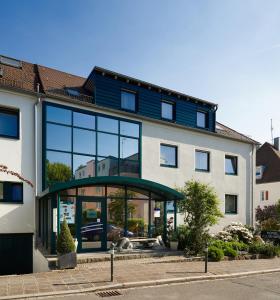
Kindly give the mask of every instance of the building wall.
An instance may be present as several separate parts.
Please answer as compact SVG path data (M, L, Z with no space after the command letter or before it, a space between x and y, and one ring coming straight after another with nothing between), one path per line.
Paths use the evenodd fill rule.
M18 140L0 137L0 164L6 165L11 170L20 174L25 178L35 184L35 170L34 147L34 104L37 98L30 96L23 96L25 95L0 90L0 106L18 109L20 110L20 137ZM0 203L0 233L33 233L35 228L35 190L27 184L23 182L23 204L10 204ZM21 182L17 177L3 173L0 173L0 181L8 181Z
M258 205L259 206L263 208L265 206L276 204L277 202L280 198L280 182L272 182L270 183L256 184L255 193L255 203L254 201L255 209ZM268 191L268 200L261 200L261 191Z

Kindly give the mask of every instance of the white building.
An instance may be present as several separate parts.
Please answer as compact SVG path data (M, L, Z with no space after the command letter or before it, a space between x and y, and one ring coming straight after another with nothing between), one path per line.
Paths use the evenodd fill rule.
M216 104L97 67L93 70L87 79L45 67L0 56L0 163L33 183L34 188L15 176L0 171L0 256L5 254L8 261L10 255L15 257L24 250L28 259L17 264L18 272L32 272L32 257L35 272L40 269L44 260L41 251L55 253L56 235L65 214L69 222L70 230L78 238L78 252L105 250L111 238L110 224L117 225L125 234L129 231L136 235L150 235L160 232L164 235L166 231L167 201L174 201L175 208L182 195L174 189L192 178L214 186L221 201L220 208L225 215L214 231L233 221L239 221L245 224L253 224L253 200L255 181L255 164L256 142L216 121ZM85 234L84 227L94 223L102 224L103 231L97 235ZM112 212L116 201L123 201L124 212L121 217ZM3 273L16 272L8 263Z

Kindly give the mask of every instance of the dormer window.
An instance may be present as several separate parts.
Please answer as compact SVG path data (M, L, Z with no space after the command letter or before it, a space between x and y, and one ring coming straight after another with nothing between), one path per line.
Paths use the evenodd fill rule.
M134 112L136 111L136 93L127 91L122 90L124 91L121 91L121 107L122 109Z
M208 127L207 122L207 114L206 112L198 111L197 114L197 127L203 128L207 128Z
M174 111L174 103L165 101L162 101L161 104L161 118L165 120L173 121L174 119L175 114Z

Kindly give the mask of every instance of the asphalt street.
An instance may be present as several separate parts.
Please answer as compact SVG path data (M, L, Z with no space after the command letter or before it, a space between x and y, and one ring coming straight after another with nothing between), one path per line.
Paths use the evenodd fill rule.
M256 300L261 299L280 299L280 273L271 273L273 274L259 275L234 279L199 282L194 282L183 284L166 285L162 286L121 290L117 291L122 295L107 297L101 297L95 293L51 298L47 299L66 300L84 300L107 299L118 300L125 299L132 300L158 299L162 300L185 299L213 299L217 300L221 299L232 300L246 299L247 300L252 299Z

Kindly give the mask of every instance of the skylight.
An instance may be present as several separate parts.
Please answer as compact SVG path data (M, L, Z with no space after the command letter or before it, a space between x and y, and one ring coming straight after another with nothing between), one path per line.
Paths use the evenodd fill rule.
M18 60L11 58L3 56L0 56L0 63L14 67L19 68L23 67L22 66L22 62Z

